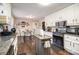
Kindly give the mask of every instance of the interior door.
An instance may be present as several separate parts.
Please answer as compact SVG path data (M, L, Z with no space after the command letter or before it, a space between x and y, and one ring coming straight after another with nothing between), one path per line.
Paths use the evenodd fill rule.
M45 32L45 22L42 22L42 28Z

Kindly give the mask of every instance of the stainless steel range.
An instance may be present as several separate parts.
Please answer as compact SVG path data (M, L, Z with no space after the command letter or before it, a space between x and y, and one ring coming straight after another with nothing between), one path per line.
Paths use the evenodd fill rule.
M58 22L58 24L60 24L59 26L58 25L56 25L57 28L56 28L56 32L53 32L53 45L54 45L61 48L64 49L64 42L63 42L64 34L66 33L66 26L65 26L66 24L63 24L67 22L65 22L61 24L61 22ZM57 24L57 23L56 24ZM61 25L61 26L60 26Z
M64 49L64 45L62 44L64 44L63 40L64 36L64 33L66 33L66 31L64 32L53 32L53 45L54 45L63 49Z

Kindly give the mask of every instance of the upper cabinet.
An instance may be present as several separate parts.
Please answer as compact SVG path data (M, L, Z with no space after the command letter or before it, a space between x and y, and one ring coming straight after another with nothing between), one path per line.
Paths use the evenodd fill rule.
M56 12L46 17L45 18L46 21L49 26L53 25L54 27L55 25L55 23L59 21L67 21L67 24L68 26L79 25L79 2L78 4L76 3L74 4L73 4L65 8L63 8L63 9Z
M67 25L70 26L74 24L73 20L74 22L74 5L71 6L67 7L65 10L65 16L64 16L67 21Z
M0 16L4 16L11 17L11 5L7 3L3 3L1 4L0 5Z
M74 9L74 25L79 25L79 4L75 4Z
M70 6L65 8L57 12L56 13L56 21L67 21L67 25L73 25L74 15L74 5L72 5Z
M68 19L67 20L67 25L71 26L74 25L79 25L79 4L76 4L72 5L72 7L70 9L69 13L66 15L70 18Z

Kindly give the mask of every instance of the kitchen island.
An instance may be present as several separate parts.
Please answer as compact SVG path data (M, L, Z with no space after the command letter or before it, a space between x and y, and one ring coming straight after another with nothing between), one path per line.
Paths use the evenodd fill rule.
M50 39L53 38L47 35L42 36L42 35L39 34L31 34L31 35L28 35L26 34L24 36L16 35L16 37L18 41L18 51L17 52L18 54L28 54L27 50L25 50L26 52L23 52L23 50L22 49L25 47L26 48L27 46L25 46L25 45L28 45L30 47L30 49L34 51L34 55L45 55L45 52L44 49L45 47L44 46L45 46L45 43L46 41L49 41L49 44L48 45L50 44L50 41L51 41ZM22 44L26 44L22 46ZM24 42L23 42L23 39L24 39ZM47 46L46 48L48 48ZM25 37L23 38L23 37ZM34 43L32 44L32 43ZM31 52L31 53L33 53ZM50 47L49 47L50 48ZM27 53L26 52L27 52Z
M0 55L4 55L8 54L8 52L15 39L15 36L13 35L9 36L0 36Z
M36 45L35 43L36 47L36 55L45 55L46 54L44 49L46 48L50 48L51 46L51 40L50 40L52 37L46 35L42 36L42 35L37 34L33 36L35 37L34 38L36 42L35 41ZM49 43L46 43L47 42ZM50 46L49 47L49 45L50 45Z

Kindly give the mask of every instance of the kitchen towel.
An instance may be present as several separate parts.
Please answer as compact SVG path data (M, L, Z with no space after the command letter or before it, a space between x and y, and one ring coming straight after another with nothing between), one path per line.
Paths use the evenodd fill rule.
M50 46L50 41L46 41L44 45L44 48L49 48Z

